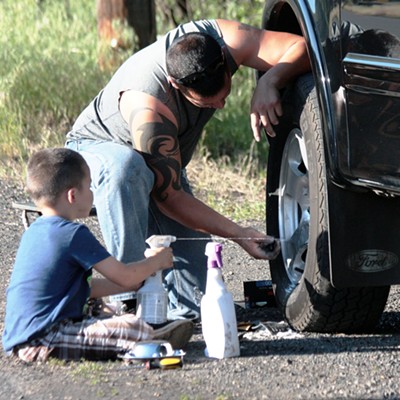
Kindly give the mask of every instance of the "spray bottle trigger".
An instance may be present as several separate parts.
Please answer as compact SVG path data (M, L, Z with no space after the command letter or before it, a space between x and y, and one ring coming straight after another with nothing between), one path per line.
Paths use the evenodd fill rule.
M220 243L210 242L206 244L205 254L208 258L208 259L207 263L209 268L221 268L223 267L222 258L222 246Z
M151 248L169 247L171 243L176 241L176 237L171 235L151 235L146 241L146 243L150 245Z

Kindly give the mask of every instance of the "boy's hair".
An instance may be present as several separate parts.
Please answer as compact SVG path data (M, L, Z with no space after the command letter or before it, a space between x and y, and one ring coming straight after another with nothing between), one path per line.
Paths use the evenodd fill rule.
M80 188L83 180L86 173L85 168L87 165L83 157L75 151L65 148L51 148L37 151L31 157L28 163L27 170L27 193L31 196L35 203L40 201L48 205L54 206L61 194L65 191L74 187Z
M208 34L204 33L191 32L175 39L167 51L166 56L166 65L168 74L174 79L177 84L193 90L198 94L205 97L211 97L217 94L224 87L227 68L224 55L221 47L215 39Z

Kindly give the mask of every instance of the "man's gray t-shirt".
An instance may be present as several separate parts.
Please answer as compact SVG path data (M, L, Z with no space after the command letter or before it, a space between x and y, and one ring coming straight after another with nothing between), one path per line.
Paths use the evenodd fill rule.
M220 29L215 20L203 20L187 23L179 26L149 46L131 56L117 71L109 82L79 116L72 129L67 136L67 140L74 140L83 138L104 141L111 141L135 147L134 146L128 125L123 118L119 110L119 102L121 94L128 90L143 92L153 96L163 102L172 112L178 122L178 137L183 168L187 165L191 158L204 126L214 114L215 109L209 108L200 108L193 105L177 90L168 83L165 58L167 50L175 38L179 37L188 32L206 32L215 38L223 48L224 43ZM225 50L231 74L235 73L238 67L229 52Z

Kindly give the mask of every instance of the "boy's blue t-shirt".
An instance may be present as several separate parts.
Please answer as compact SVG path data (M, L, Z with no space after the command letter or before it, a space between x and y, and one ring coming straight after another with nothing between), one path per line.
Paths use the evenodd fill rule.
M54 323L68 318L79 319L83 318L85 305L90 294L90 281L92 274L92 266L110 256L107 251L94 236L85 225L69 221L57 216L38 218L23 235L17 254L7 293L5 328L3 335L3 346L5 351L9 351L15 346L32 340L44 334Z

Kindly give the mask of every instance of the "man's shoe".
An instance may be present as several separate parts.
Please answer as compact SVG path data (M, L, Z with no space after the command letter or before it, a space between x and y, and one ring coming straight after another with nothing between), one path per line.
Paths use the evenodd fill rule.
M174 320L160 325L154 326L154 340L166 340L171 344L174 349L182 349L186 346L190 339L193 334L194 324L189 320Z

